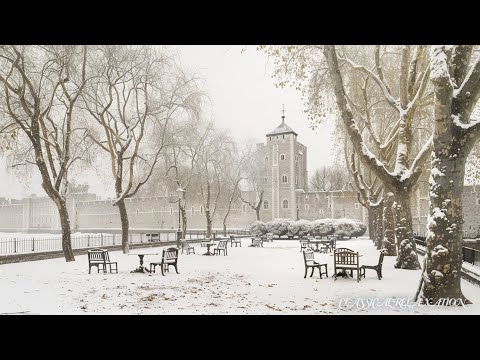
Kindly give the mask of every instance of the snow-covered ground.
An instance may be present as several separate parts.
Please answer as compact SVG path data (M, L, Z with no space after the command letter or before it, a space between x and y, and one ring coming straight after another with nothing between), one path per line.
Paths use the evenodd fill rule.
M67 314L387 314L480 314L480 288L462 280L463 293L475 304L462 307L419 307L411 302L418 286L420 271L394 269L395 257L386 257L383 266L383 280L378 280L374 271L367 271L367 277L359 283L353 279L333 279L333 257L329 254L314 254L320 261L328 263L329 278L319 279L317 271L313 277L304 279L304 262L298 241L276 241L264 244L264 248L248 248L251 241L247 238L242 241L242 247L228 247L228 256L202 256L206 249L195 243L196 255L179 255L179 275L173 269L163 277L160 272L153 274L129 273L140 264L136 255L124 255L120 251L110 252L110 260L118 262L119 274L97 273L95 268L88 274L87 255L77 256L75 262L66 263L63 259L56 259L0 265L0 313ZM361 255L360 264L377 264L379 254L369 239L356 239L339 242L338 245L359 251ZM145 265L161 256L145 256ZM162 248L148 248L145 252L161 252ZM135 248L132 253L141 251Z

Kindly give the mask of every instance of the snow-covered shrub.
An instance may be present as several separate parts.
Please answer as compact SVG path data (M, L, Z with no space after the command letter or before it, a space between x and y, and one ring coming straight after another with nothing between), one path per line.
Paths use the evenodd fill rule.
M334 222L328 221L332 219L320 219L318 220L312 221L310 227L310 235L315 236L324 236L328 235L333 234L335 229L333 223Z
M292 222L291 220L287 219L275 219L265 224L266 226L267 233L272 233L276 236L280 236L287 235L289 227Z
M307 220L302 219L295 222L291 222L289 225L287 235L290 237L297 236L302 237L307 235L310 231L312 222Z
M267 230L266 225L264 222L260 221L255 221L250 227L250 232L255 235L263 235L267 233Z
M335 221L335 234L341 237L345 236L352 237L356 237L361 236L365 233L367 228L363 223L358 220L352 219L340 218L342 219L331 219Z

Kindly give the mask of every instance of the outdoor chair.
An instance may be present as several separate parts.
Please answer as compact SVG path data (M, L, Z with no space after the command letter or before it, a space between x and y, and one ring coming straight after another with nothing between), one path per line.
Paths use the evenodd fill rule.
M301 250L300 250L301 252L306 249L309 248L310 248L310 241L308 240L300 240Z
M357 283L360 279L359 254L350 249L345 248L341 248L334 251L334 277L336 281L339 274L348 277L346 271L350 271L350 275L353 279L353 271L357 271ZM341 272L337 274L337 270L341 270Z
M325 263L322 264L315 261L314 257L314 253L312 249L310 248L306 248L303 252L304 261L305 267L305 271L304 278L306 278L308 270L310 267L312 269L310 277L312 277L315 269L317 268L319 271L319 275L321 279L323 274L325 274L327 278L328 276L327 264ZM322 268L326 269L324 270L326 271L322 272Z
M214 248L214 254L216 255L220 255L220 253L222 250L225 257L227 254L227 240L220 240L216 248Z
M382 275L382 268L384 256L385 255L383 250L381 250L380 253L378 263L377 265L362 265L360 268L360 276L363 276L365 279L365 270L368 269L376 270L378 279L381 280L383 276Z
M252 242L251 247L263 247L263 240L260 238L255 238L251 240L253 241Z
M230 235L231 248L235 242L235 246L240 245L241 248L241 239L235 239L234 235Z
M110 262L109 257L108 250L100 249L92 249L87 251L88 256L89 270L89 275L91 272L91 267L96 266L99 273L101 266L104 273L108 272L107 271L106 267L108 264L111 274L114 269L118 274L117 262ZM115 267L112 269L112 265Z
M161 271L163 276L165 271L169 271L169 266L174 266L176 273L179 274L177 266L178 256L178 249L173 247L169 248L162 251L162 258L160 262L151 262L150 265L150 272L151 272L155 273L155 269L156 265L161 267ZM152 269L152 265L153 267L153 272Z

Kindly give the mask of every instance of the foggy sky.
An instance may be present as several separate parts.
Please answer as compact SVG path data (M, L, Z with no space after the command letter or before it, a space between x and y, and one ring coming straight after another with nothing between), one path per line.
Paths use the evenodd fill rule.
M285 104L285 121L299 135L298 140L308 148L308 170L310 175L318 167L332 162L334 157L331 138L334 126L330 123L319 126L316 131L310 130L299 93L293 89L277 89L271 76L273 64L264 53L258 52L254 46L224 45L183 45L173 47L178 51L182 63L188 70L196 72L203 80L212 105L208 110L219 128L227 128L232 136L239 141L252 137L259 142L265 142L265 135L281 123L282 104ZM19 198L35 193L44 196L39 175L35 174L18 179L8 169L8 165L0 158L0 197ZM115 195L108 179L112 175L107 172L103 179L97 175L77 178L78 182L89 182L91 191L96 193L103 198ZM246 51L240 52L245 47Z

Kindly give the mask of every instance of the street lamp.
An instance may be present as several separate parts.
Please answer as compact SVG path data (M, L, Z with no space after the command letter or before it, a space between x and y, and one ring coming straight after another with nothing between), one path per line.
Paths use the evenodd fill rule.
M176 190L177 193L178 191L178 223L177 238L177 242L178 240L179 242L182 237L181 224L180 225L181 219L181 214L180 216L181 210L181 200L184 194L184 192L186 191L179 186L178 187Z

